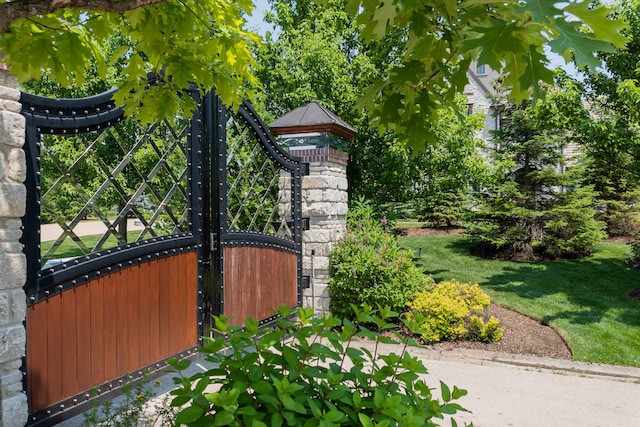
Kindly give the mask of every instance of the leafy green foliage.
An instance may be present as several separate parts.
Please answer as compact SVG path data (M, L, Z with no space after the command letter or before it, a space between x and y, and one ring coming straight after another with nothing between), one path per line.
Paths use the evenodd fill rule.
M574 133L587 158L588 164L586 179L599 193L599 207L598 218L606 222L608 234L612 236L633 236L639 231L638 190L640 183L640 143L639 136L640 117L638 113L640 104L640 91L637 84L640 74L636 66L640 58L640 20L639 3L635 0L616 2L617 14L629 23L625 33L629 38L627 45L612 52L603 52L598 55L603 61L603 68L583 67L584 85L583 92L593 114L581 121L575 128Z
M621 20L608 19L611 9L601 6L591 7L591 2L580 0L561 2L536 1L449 0L421 3L415 0L400 0L393 2L351 0L346 3L348 14L355 18L366 43L380 43L389 35L401 35L381 73L372 73L370 79L361 81L368 89L359 106L366 106L379 129L394 131L414 147L423 147L426 141L434 141L427 125L440 107L452 105L456 95L463 90L469 65L476 60L502 72L516 99L526 99L532 87L534 95L540 95L539 81L552 82L543 45L548 45L552 51L591 66L598 64L593 51L611 51L626 41L618 32L623 26ZM138 117L145 122L188 115L195 105L192 99L182 96L182 91L194 82L203 90L215 88L227 105L237 105L243 96L251 96L257 85L251 48L259 41L256 35L243 30L245 15L251 13L254 4L249 0L180 0L163 2L118 13L108 13L88 7L83 9L63 9L53 14L41 14L14 21L0 39L6 63L24 80L48 70L54 79L65 84L82 80L82 72L94 60L99 74L104 77L110 64L99 48L111 34L121 32L134 47L119 49L117 57L125 64L121 89L116 96L129 112L139 111ZM146 74L150 71L165 76L155 85L147 85ZM310 6L296 6L294 19L303 18ZM346 38L345 43L354 54L359 51ZM6 7L21 7L21 2L8 2ZM325 52L309 48L321 59ZM370 71L368 63L352 63ZM311 67L322 75L326 70L321 67Z
M258 41L257 36L243 29L244 15L254 7L250 1L201 1L187 0L183 1L166 1L150 6L133 9L119 14L87 9L63 9L56 13L35 16L15 21L0 40L6 62L21 79L39 78L46 70L54 80L66 85L84 82L83 72L93 62L100 77L105 78L113 61L122 61L124 66L116 100L131 116L135 111L142 122L150 123L181 116L188 116L195 105L195 101L181 92L194 82L205 91L214 87L228 105L238 105L243 96L256 87L257 82L250 69L254 61L249 47ZM108 38L117 32L129 41L116 51L116 58L108 58L102 48ZM154 85L148 85L147 72L166 76Z
M491 166L485 160L481 151L484 147L485 142L475 136L483 125L484 115L478 114L459 116L453 108L438 110L437 119L431 126L435 134L437 145L428 146L420 153L412 159L412 165L417 171L410 194L411 202L419 219L425 220L436 226L446 226L458 225L465 219L470 206L470 196L473 188L482 188L494 178ZM461 109L465 106L466 99L459 98L456 106Z
M491 317L486 324L481 317L490 303L490 297L476 284L460 283L455 280L437 283L433 289L417 292L414 297L408 304L410 308L406 315L408 319L413 320L419 318L423 319L420 324L422 331L420 336L425 342L430 343L445 340L454 340L465 336L485 342L498 341L503 335L497 319Z
M248 318L243 326L230 326L224 317L215 317L214 338L207 338L201 351L216 367L205 372L175 379L178 388L172 392L172 407L182 407L175 422L190 426L213 425L236 426L327 426L378 425L435 426L435 420L464 409L454 401L466 395L466 391L441 383L441 401L418 375L428 372L422 362L407 351L409 340L404 339L404 345L398 346L401 354L381 352L380 345L394 341L373 332L363 325L374 324L381 330L390 330L398 314L386 308L375 310L365 304L362 309L355 309L356 322L342 321L330 315L314 319L313 310L298 309L297 313L283 307L277 312L280 316L275 329L259 330L257 321ZM170 364L179 372L187 368L190 362L173 360ZM355 342L356 338L372 339L373 348ZM296 314L298 319L290 320Z
M523 259L579 257L589 254L595 244L605 237L604 224L595 219L594 201L596 196L593 187L582 184L583 170L575 157L569 163L564 153L572 139L571 128L573 122L581 119L585 114L578 91L574 90L573 83L566 80L558 80L560 88L551 90L546 101L531 105L507 105L503 114L503 127L494 132L494 160L503 167L503 177L497 185L489 189L476 214L470 232L476 243L473 253L489 257Z
M386 218L377 218L371 205L358 200L351 208L347 216L348 233L334 246L330 255L331 275L329 282L331 297L330 305L332 312L338 316L348 318L353 317L351 305L364 303L391 307L395 311L404 311L405 305L412 297L416 291L424 289L430 285L430 281L413 265L410 254L400 249L396 239L391 233Z
M361 105L368 108L380 127L394 130L412 144L418 145L425 140L426 124L441 106L451 104L457 93L461 93L467 81L466 73L470 63L474 60L501 72L516 102L529 98L531 87L535 97L542 96L540 82L552 83L553 75L546 67L547 55L541 47L547 43L551 50L567 58L575 58L579 63L592 65L598 63L593 51L611 51L624 45L626 39L618 32L623 26L621 20L609 19L610 7L590 7L590 2L583 1L553 2L542 0L522 2L514 0L499 2L480 0L429 2L428 7L422 7L414 0L382 4L375 1L351 0L348 9L358 15L358 22L364 25L363 35L369 39L380 39L391 29L402 28L407 30L400 62L394 64L387 74L374 82L365 96Z

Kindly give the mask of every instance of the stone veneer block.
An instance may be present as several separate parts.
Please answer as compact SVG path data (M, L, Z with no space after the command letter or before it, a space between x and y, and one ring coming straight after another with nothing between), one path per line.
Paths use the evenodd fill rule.
M0 110L0 143L3 143L12 147L21 147L24 145L25 127L25 118L20 114L4 110Z
M19 290L23 288L26 275L26 259L23 253L4 253L0 252L0 272L2 272L2 276L0 278L0 290L14 289Z
M8 165L7 171L5 176L10 180L22 184L26 179L27 172L26 161L26 156L24 151L20 148L12 148L6 157Z
M20 218L25 215L26 205L26 188L22 183L4 182L0 182L0 217Z

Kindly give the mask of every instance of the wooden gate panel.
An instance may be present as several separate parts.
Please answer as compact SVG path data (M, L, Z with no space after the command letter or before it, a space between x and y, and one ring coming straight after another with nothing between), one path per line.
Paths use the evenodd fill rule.
M248 246L246 247L229 247L225 249L224 269L225 273L224 299L225 303L224 312L226 316L232 318L232 323L241 324L245 318L250 316L257 320L267 319L274 315L273 308L278 308L283 303L289 307L296 307L298 303L298 296L297 287L291 285L297 283L297 254L275 249Z
M198 344L197 275L196 252L188 252L161 259L147 262L100 277L77 287L66 290L28 307L27 330L30 345L27 350L28 382L29 400L33 411L41 410L97 386L175 354ZM150 346L149 342L163 341L164 346ZM157 326L161 318L167 325L166 329ZM148 274L155 270L158 274Z

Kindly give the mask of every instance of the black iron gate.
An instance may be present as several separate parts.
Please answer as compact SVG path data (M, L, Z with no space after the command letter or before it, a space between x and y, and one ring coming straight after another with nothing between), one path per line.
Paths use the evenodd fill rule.
M23 93L23 113L27 120L27 213L23 220L23 241L27 258L27 354L25 358L25 384L29 401L31 424L52 424L82 411L93 398L117 393L124 377L131 374L148 376L165 367L164 361L171 356L191 357L213 314L224 313L239 321L248 314L264 323L272 319L270 308L284 303L292 307L300 304L302 227L300 205L302 165L277 146L250 104L243 104L237 114L229 114L213 93L200 99L197 89L190 92L200 106L192 117L140 127L111 102L112 92L85 99L49 99Z

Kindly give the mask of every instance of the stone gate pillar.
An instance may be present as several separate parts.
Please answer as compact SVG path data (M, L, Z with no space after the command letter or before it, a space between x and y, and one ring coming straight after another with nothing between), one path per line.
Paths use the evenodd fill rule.
M21 115L20 94L17 88L17 80L0 62L0 401L0 425L7 427L22 427L26 423L28 415L27 400L23 387L21 365L26 346L26 335L24 325L26 314L26 297L23 289L26 278L26 259L19 241L22 235L21 226L21 217L25 215L26 197L26 189L23 183L26 178L26 159L22 148L25 138L25 118Z
M309 229L303 232L303 275L310 277L309 287L304 290L303 307L313 307L318 315L329 311L330 296L328 286L328 281L330 274L329 255L334 244L340 240L346 233L346 216L348 208L348 192L347 173L348 155L332 148L326 148L292 150L291 154L300 157L302 161L309 163L309 175L302 178L302 216L309 219Z
M357 134L356 130L338 116L316 101L311 101L274 120L269 126L272 133L279 136L282 145L288 149L291 155L298 157L304 162L309 164L309 174L302 179L302 216L309 219L309 229L303 232L303 275L309 277L309 286L303 291L303 307L313 307L318 314L329 310L330 296L328 286L330 271L329 256L332 248L346 233L346 216L348 208L348 191L347 171L348 157L346 153L348 142ZM285 183L281 189L288 188Z

